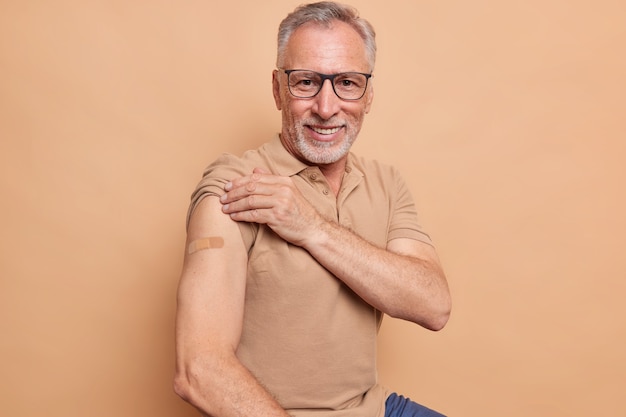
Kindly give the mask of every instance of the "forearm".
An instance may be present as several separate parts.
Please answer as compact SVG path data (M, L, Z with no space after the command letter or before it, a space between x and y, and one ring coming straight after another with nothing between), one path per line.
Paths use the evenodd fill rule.
M178 395L198 409L206 416L221 417L243 417L252 415L262 417L286 417L290 416L280 406L277 402L259 383L254 377L240 362L234 354L205 354L188 363L179 366L175 382L175 389Z
M424 256L410 256L374 246L351 231L333 222L321 221L316 226L316 230L303 245L319 262L347 285L369 304L391 316L412 321L430 329L437 330L445 326L450 310L450 296L446 280L435 253L424 253Z
M434 249L429 245L409 239L394 239L384 248L378 248L334 222L323 218L319 213L302 195L289 178L261 174L256 171L253 175L239 178L225 186L226 192L221 198L223 212L229 214L233 220L266 224L286 241L306 249L325 267L366 301L384 313L415 322L429 329L437 330L443 327L447 321L450 310L450 298L446 281Z

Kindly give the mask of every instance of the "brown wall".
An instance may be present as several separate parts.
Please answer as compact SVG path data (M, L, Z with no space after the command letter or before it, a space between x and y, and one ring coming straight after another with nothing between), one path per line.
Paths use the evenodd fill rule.
M393 1L363 0L354 2L379 32L379 59L374 81L377 98L355 150L399 166L416 196L424 224L434 237L449 276L455 304L448 328L432 334L408 323L386 319L380 336L380 377L385 384L453 416L625 416L626 260L625 135L626 3L619 1ZM197 413L172 394L174 293L180 269L187 199L205 164L224 151L239 152L267 140L280 126L270 93L276 25L300 1L284 0L212 3L204 1L0 1L0 358L0 416L191 416Z

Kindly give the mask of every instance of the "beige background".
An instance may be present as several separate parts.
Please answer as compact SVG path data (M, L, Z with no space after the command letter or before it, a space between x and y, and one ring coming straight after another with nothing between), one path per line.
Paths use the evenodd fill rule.
M376 26L379 36L379 59L374 80L376 99L355 150L399 166L415 194L423 222L437 243L454 295L454 311L448 327L438 334L403 322L386 319L380 337L380 377L384 383L451 416L625 416L626 264L626 199L624 195L626 144L626 3L619 1L393 1L363 0L353 2ZM223 151L238 153L263 142L279 129L279 113L273 108L270 86L277 23L300 1L283 0L231 2L190 1L0 1L0 358L0 416L37 416L193 416L197 413L172 394L174 299L184 240L184 218L189 196L205 165Z

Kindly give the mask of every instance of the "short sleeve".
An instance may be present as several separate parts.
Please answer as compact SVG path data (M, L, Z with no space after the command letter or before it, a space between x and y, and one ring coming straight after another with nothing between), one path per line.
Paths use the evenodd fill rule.
M242 159L230 154L223 154L204 170L202 178L191 195L191 199L187 214L186 225L189 226L190 219L195 209L202 200L208 196L215 196L220 197L224 192L224 185L233 179L250 173L252 170ZM255 224L240 222L238 224L246 247L248 251L253 243L257 228Z
M412 195L406 183L396 168L391 168L392 172L392 182L391 186L395 190L392 196L393 202L388 234L388 240L400 238L405 238L418 240L431 245L433 244L429 235L424 231L419 222L416 206Z

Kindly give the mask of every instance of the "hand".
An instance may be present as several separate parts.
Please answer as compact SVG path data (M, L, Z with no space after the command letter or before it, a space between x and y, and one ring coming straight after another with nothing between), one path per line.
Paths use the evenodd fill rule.
M255 168L252 174L237 178L226 184L225 189L226 193L219 198L223 206L223 212L229 214L233 220L266 224L276 233L289 242L299 246L304 246L306 240L312 237L315 231L323 220L317 211L303 196L294 184L291 178L273 175L259 168Z

